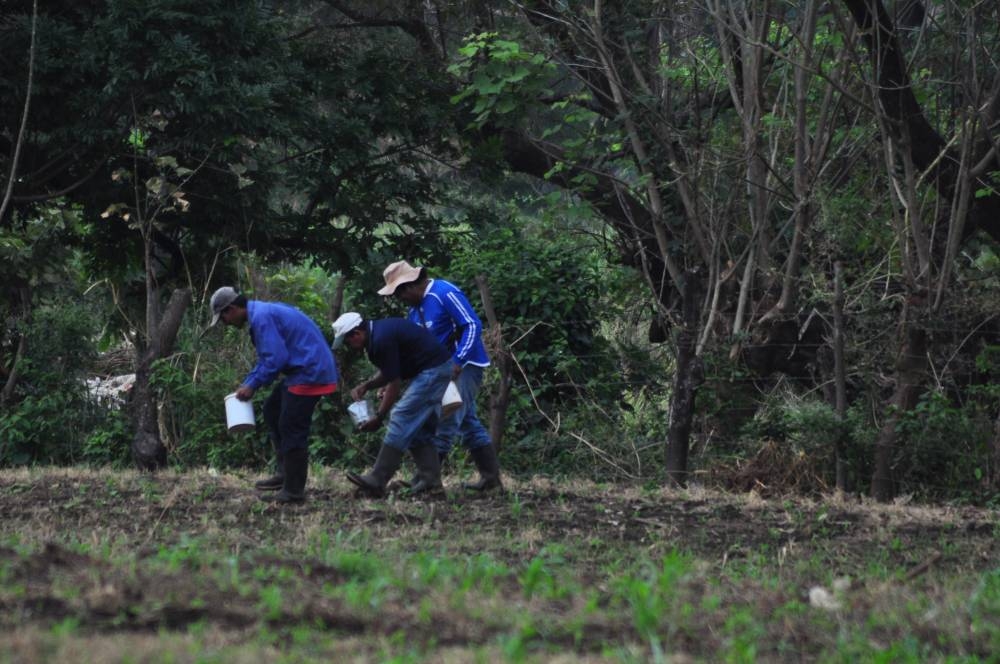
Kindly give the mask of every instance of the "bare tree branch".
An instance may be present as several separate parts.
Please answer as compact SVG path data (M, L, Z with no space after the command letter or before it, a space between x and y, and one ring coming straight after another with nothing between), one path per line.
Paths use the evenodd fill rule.
M33 86L35 54L36 48L37 0L33 0L29 50L28 75L25 97L20 126L11 161L11 167L3 200L0 204L0 223L2 223L12 195L14 183L16 181L18 164L27 126L30 107L30 102Z

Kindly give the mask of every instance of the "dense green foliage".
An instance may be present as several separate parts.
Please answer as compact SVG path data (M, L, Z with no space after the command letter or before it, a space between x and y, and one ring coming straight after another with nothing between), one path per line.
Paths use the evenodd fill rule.
M96 321L89 311L82 308L65 308L58 302L37 308L32 320L20 331L33 339L29 352L19 361L23 390L16 407L0 412L0 459L6 465L19 465L34 462L69 464L83 462L86 439L96 429L101 429L104 418L103 408L89 400L84 382L88 375L88 368L97 351L89 340L94 335Z
M699 362L690 465L701 477L754 471L766 485L768 466L809 458L813 492L833 486L836 446L854 489L863 492L875 472L889 472L894 492L985 501L1000 487L1000 443L995 430L998 276L995 129L995 36L996 7L943 5L915 18L897 2L742 3L743 13L637 0L584 10L566 3L416 3L85 0L35 4L14 0L0 20L0 178L11 193L0 216L0 432L0 463L63 462L127 463L131 413L90 404L81 386L111 352L140 354L172 289L189 287L195 296L175 346L152 371L164 442L177 465L261 465L268 456L263 436L227 437L221 425L221 400L251 365L254 349L238 330L202 336L206 296L221 283L234 283L253 296L293 302L326 328L342 278L343 306L374 317L402 312L375 295L384 266L403 257L462 287L478 307L477 277L485 274L504 336L490 341L495 356L511 351L514 383L503 453L511 470L648 480L658 478L683 308L682 274L699 281L695 338ZM314 428L313 457L327 463L364 464L378 439L350 431L342 392L322 404ZM835 413L831 342L834 262L845 266L846 410ZM915 329L927 340L912 390L900 364ZM371 370L363 359L339 356L347 388ZM883 8L887 33L873 43L863 23ZM485 417L499 378L490 372L480 406ZM72 313L59 306L86 293L86 309ZM909 69L885 73L901 54Z

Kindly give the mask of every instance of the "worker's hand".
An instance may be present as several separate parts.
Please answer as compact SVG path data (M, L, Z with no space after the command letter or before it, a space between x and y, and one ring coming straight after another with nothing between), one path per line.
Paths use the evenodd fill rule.
M236 390L235 395L238 400L245 401L251 400L255 392L255 388L246 385L242 385Z
M452 380L457 380L462 370L462 365L457 364L453 364L452 371Z
M363 397L367 390L366 385L363 383L350 390L350 394L353 401L360 401Z
M359 426L359 430L363 432L372 432L376 431L380 429L382 424L382 419L376 415Z

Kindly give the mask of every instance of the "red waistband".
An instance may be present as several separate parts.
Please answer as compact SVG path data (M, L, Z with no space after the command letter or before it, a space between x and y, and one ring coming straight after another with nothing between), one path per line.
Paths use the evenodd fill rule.
M337 384L297 384L288 386L288 392L301 396L319 396L334 393L337 388Z

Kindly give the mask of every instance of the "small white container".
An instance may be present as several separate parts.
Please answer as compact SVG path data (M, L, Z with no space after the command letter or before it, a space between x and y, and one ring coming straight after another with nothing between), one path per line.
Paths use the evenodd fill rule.
M254 419L253 406L251 401L242 401L237 398L235 393L225 396L225 407L228 432L232 434L250 431L255 428Z
M352 403L348 406L347 410L354 424L359 427L374 417L374 410L371 404L368 400L361 400Z
M463 402L457 385L454 381L450 381L442 398L442 405L441 418L448 417L461 407Z

